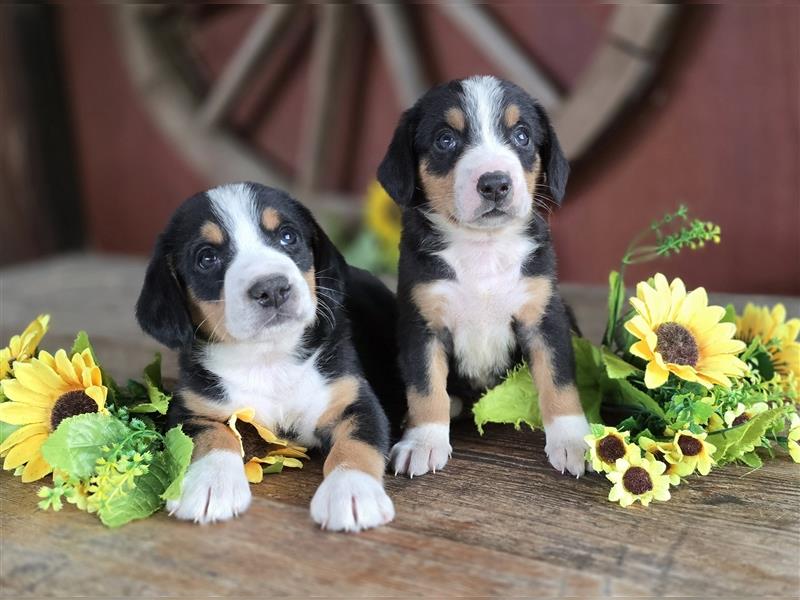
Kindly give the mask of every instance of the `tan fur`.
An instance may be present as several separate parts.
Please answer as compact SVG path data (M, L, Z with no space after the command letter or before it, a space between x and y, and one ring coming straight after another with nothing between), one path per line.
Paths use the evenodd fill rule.
M420 177L424 191L429 201L431 208L435 211L449 219L453 219L455 204L454 183L455 173L452 169L446 176L439 176L432 173L428 170L429 163L425 159L420 164L419 171Z
M224 241L224 234L219 225L210 221L206 221L201 227L200 232L201 237L210 243L217 245L221 245Z
M552 281L544 276L525 278L526 296L527 300L514 316L520 323L527 327L533 327L538 324L549 302L552 295L553 289Z
M333 444L323 467L323 472L325 476L329 475L335 468L340 467L362 471L381 481L385 468L385 457L373 447L364 442L354 439L352 435L355 426L352 418L341 422L333 429L332 436Z
M457 107L450 107L445 113L445 120L449 125L460 132L463 132L465 128L465 116L463 111Z
M241 455L241 445L239 440L227 425L218 421L191 418L186 422L204 428L196 434L192 439L194 446L191 460L195 461L210 452L216 450L229 450Z
M428 393L424 394L411 387L407 390L409 411L408 423L409 427L432 423L447 424L450 419L450 400L447 390L448 364L446 352L442 344L438 339L433 339L428 346Z
M198 299L192 290L189 290L189 311L191 315L193 323L210 341L216 341L223 342L230 339L224 323L225 315L224 293L220 292L220 300L211 302Z
M528 171L524 171L524 176L529 194L530 194L532 199L536 192L538 179L541 172L541 160L539 155L537 154L532 170Z
M519 120L520 114L520 109L518 105L514 104L510 104L505 110L504 115L504 122L506 127L510 128L517 124Z
M344 376L333 381L330 385L330 390L331 398L327 408L318 419L316 426L318 428L324 428L328 427L340 419L343 411L357 399L359 388L359 382L354 376Z
M280 216L277 210L271 207L263 210L261 217L261 221L263 225L267 230L272 231L276 230L280 225L281 221Z
M446 308L446 302L443 296L434 292L433 284L416 284L412 290L412 300L421 315L431 329L436 330L444 328L444 316Z
M311 296L316 304L316 287L315 270L313 266L309 270L303 273L303 277L309 289Z
M535 345L532 354L533 356L531 370L539 395L539 402L543 423L548 426L557 416L580 415L584 414L575 385L556 386L554 381L552 363L552 356L548 348L540 343Z

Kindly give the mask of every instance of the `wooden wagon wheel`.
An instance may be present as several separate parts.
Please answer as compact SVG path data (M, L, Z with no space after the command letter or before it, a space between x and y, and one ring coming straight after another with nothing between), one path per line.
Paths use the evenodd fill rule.
M218 78L209 85L199 77L183 45L181 28L175 26L175 6L159 7L122 4L115 8L124 57L136 86L153 118L193 166L215 183L238 180L258 180L290 190L322 214L351 218L359 211L359 204L346 194L321 188L319 168L331 148L326 142L327 127L338 106L334 85L353 6L329 4L315 7L317 23L309 81L311 105L304 115L307 126L302 134L303 154L298 174L292 177L257 153L226 124L225 119L247 87L265 57L275 48L287 27L302 8L299 3L264 7ZM601 46L568 95L563 96L536 63L485 8L474 4L443 4L434 6L511 79L541 100L554 116L556 128L569 159L579 158L648 81L668 37L677 8L669 5L624 5L614 8ZM366 9L404 107L410 105L428 87L420 54L409 23L407 4L368 4Z

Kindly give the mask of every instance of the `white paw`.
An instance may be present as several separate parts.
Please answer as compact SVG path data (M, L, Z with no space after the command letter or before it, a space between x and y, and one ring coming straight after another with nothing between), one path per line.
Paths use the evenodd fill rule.
M237 516L248 508L251 500L251 492L245 474L242 459L239 454L226 450L214 450L191 464L184 479L180 499L168 501L166 508L170 515L183 520L190 520L202 524L230 519Z
M441 424L426 424L406 430L401 441L393 446L390 456L390 461L394 468L396 474L407 474L411 477L424 474L430 471L436 472L444 467L452 454L452 448L449 442L449 425Z
M585 461L586 443L583 438L591 431L584 415L557 416L551 424L544 427L546 436L545 451L552 466L564 474L565 470L578 477L584 474L586 465Z
M312 499L310 508L312 519L324 529L332 531L345 531L354 532L386 524L393 520L395 513L393 503L386 493L381 483L373 477L361 471L342 468L341 467L334 470L325 478Z

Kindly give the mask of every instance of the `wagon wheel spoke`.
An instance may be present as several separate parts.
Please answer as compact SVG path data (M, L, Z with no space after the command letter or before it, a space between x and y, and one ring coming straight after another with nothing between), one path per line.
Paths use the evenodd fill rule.
M201 123L207 126L217 125L223 119L245 88L259 62L279 40L286 28L285 26L297 7L297 4L276 4L264 8L247 33L245 38L203 102L198 115Z
M554 82L540 69L532 61L526 53L497 22L482 7L467 3L441 3L437 8L496 64L500 66L508 77L537 98L546 109L553 109L561 103L561 96Z
M406 7L398 4L369 4L368 8L373 23L377 31L377 37L382 47L383 56L392 72L401 99L404 107L411 106L427 89L427 85L419 49L414 36Z
M343 64L340 59L346 38L347 22L349 6L328 4L321 7L319 29L312 51L311 67L309 75L309 94L310 108L308 113L307 128L304 133L298 183L298 187L303 193L307 194L316 188L325 162L325 155L328 148L328 134L338 109L339 91L336 87Z

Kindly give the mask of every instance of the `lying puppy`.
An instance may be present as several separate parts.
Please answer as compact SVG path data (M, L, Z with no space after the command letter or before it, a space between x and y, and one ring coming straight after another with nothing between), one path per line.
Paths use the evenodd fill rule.
M546 207L543 194L560 204L570 169L545 112L528 94L513 84L490 77L472 77L433 88L402 116L378 173L379 181L403 210L398 289L400 361L407 388L408 418L404 438L393 448L391 458L396 472L417 475L443 468L450 456L449 419L463 401L476 399L486 388L495 385L514 363L527 358L538 389L549 460L556 469L580 476L584 471L585 436L589 430L575 387L575 370L567 311L556 289L556 263L547 222L537 213L535 205Z
M238 441L225 422L236 409L254 407L257 421L286 438L308 447L320 447L326 455L323 479L311 502L311 517L325 529L354 531L381 525L393 520L394 508L382 485L389 440L387 419L367 378L384 388L400 380L389 370L394 362L395 297L370 274L348 266L306 208L281 191L256 184L246 183L218 187L189 198L178 210L158 240L137 305L137 318L142 328L160 342L180 352L180 384L168 411L169 426L181 423L196 445L180 498L166 506L175 517L203 523L229 519L246 510L252 500ZM368 356L366 379L358 356Z

